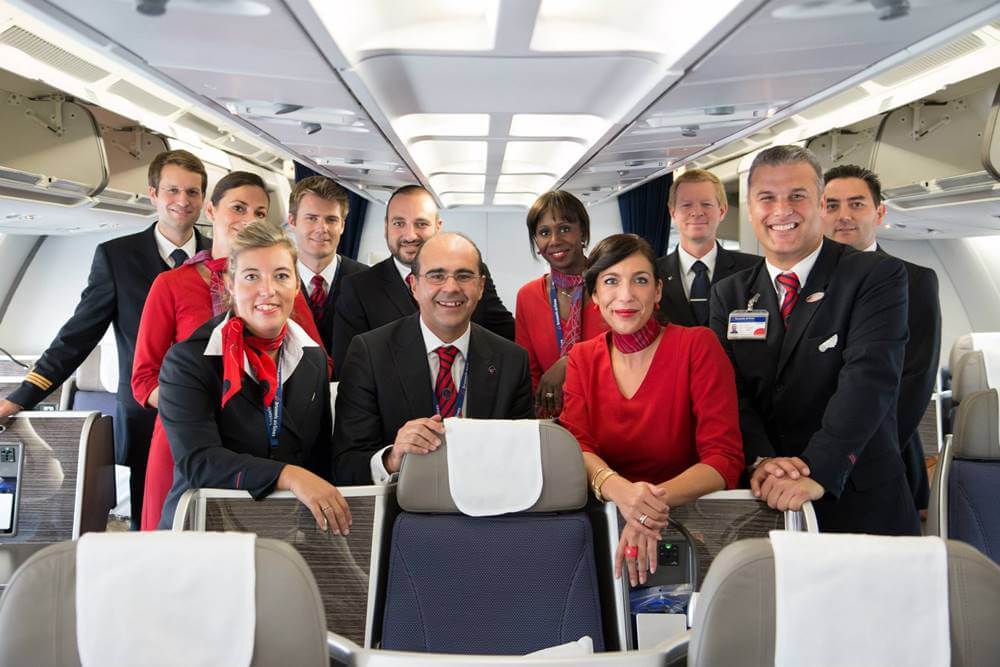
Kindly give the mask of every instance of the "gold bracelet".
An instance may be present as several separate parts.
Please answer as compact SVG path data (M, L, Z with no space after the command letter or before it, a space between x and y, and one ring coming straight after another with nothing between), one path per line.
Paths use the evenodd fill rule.
M596 496L597 490L597 483L599 480L601 475L606 472L612 470L608 467L603 467L598 469L594 475L591 482L591 487Z
M605 502L606 500L602 494L601 490L606 481L612 477L618 475L618 473L612 470L608 469L607 474L598 481L595 476L594 492L597 499L601 502Z

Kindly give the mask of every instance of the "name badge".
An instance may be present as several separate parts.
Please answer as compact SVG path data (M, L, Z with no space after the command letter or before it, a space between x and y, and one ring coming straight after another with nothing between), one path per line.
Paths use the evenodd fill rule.
M769 315L769 310L738 310L730 312L728 320L727 335L727 340L766 340Z

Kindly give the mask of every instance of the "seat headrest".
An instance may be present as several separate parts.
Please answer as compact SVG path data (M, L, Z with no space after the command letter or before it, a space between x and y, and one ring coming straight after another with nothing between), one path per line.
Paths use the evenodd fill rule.
M118 387L117 351L113 343L109 344L103 342L92 351L78 368L76 372L76 385L79 390L84 391L115 393Z
M539 429L543 483L540 497L526 512L572 511L580 509L587 504L588 484L581 451L575 438L565 429L551 422L539 421ZM431 454L406 456L401 467L396 494L399 505L404 511L428 513L458 513L459 510L450 492L447 446L446 441Z
M986 368L985 352L980 350L972 350L964 353L957 359L952 367L952 398L955 403L960 403L968 396L973 393L986 390L989 386Z
M952 445L952 454L955 458L985 460L1000 460L1000 403L997 389L989 389L967 395L960 404L956 415Z
M953 344L949 356L949 367L954 375L959 361L963 355L974 350L972 333L958 337Z

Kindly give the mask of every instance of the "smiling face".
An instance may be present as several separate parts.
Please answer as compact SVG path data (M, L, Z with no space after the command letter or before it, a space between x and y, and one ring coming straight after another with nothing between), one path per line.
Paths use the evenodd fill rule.
M293 229L300 258L308 265L315 263L321 263L332 258L335 254L344 228L344 218L339 201L324 199L313 193L306 193L299 202L296 216L289 216L289 225Z
M753 172L753 179L749 186L749 218L766 257L774 265L783 269L789 269L816 249L822 241L823 232L819 192L816 173L808 162L794 162L789 164L761 165Z
M221 245L224 254L228 254L229 241L240 231L252 222L265 220L268 212L269 200L266 191L252 184L229 189L225 192L216 206L210 201L206 207L206 216L213 222L213 256L216 244Z
M189 232L199 217L204 199L201 174L186 169L177 164L167 164L161 169L157 188L149 187L149 195L157 210L158 223L167 226L183 237Z
M562 272L581 273L585 260L583 249L584 236L579 222L571 222L561 217L556 217L551 209L544 213L535 230L533 239L539 255L549 263L551 267Z
M292 311L299 284L292 256L287 247L277 246L245 250L238 255L230 288L235 314L241 318L253 335L264 338L273 338L279 334Z
M480 272L479 257L474 246L465 238L452 234L445 234L428 240L420 252L419 268L420 275L411 275L409 280L414 297L418 304L422 321L443 341L450 342L459 337L469 325L473 313L483 294L485 279Z
M619 334L631 334L641 329L648 322L661 298L662 282L656 278L654 268L649 259L639 252L635 252L624 259L601 272L597 277L594 289L594 299L598 306L604 319L613 331Z
M886 212L884 204L875 205L869 185L862 178L835 178L826 185L824 192L824 233L830 239L853 246L856 250L866 250L876 242L877 227L882 224Z
M409 266L424 243L439 232L441 223L436 205L428 192L417 191L406 194L400 194L392 197L386 214L385 235L388 247L392 256L405 265Z
M674 207L670 209L671 218L681 237L682 243L686 241L695 245L715 241L718 228L728 209L727 204L718 202L716 185L712 181L681 182L676 190Z

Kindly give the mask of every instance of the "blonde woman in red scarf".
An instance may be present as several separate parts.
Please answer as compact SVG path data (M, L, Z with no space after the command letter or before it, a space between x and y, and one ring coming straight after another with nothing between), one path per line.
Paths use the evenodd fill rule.
M310 510L320 529L346 535L351 523L350 511L341 493L332 485L331 412L326 357L322 347L290 316L300 294L294 246L282 231L268 224L250 224L233 238L225 279L232 310L203 323L189 338L169 348L160 371L159 414L177 466L158 527L170 529L177 500L190 488L242 488L258 499L275 490L290 490Z
M567 356L574 345L604 332L608 329L599 312L585 292L583 276L587 258L584 252L590 237L589 217L585 207L577 198L568 192L556 190L541 195L530 208L527 217L527 226L533 252L548 263L550 272L524 285L518 292L515 313L515 342L528 350L536 415L541 418L558 416L562 408L562 389L566 374Z
M159 372L165 355L172 345L185 339L208 320L226 311L224 278L232 239L249 224L257 222L265 225L269 206L269 198L263 180L254 173L237 171L224 176L216 185L205 211L213 226L212 250L198 253L182 266L159 275L152 284L144 307L137 338L132 380L133 395L140 405L157 409L159 401ZM146 472L141 525L143 530L155 529L173 477L173 461L162 422L158 419L155 425ZM316 341L321 340L303 295L297 295L292 316Z

